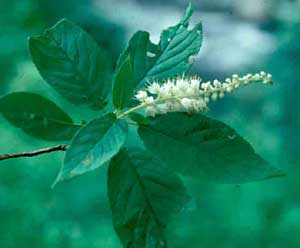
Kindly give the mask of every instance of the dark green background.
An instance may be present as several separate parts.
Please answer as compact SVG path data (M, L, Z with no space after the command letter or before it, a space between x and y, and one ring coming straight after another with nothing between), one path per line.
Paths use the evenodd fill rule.
M288 177L243 185L217 185L186 180L187 185L194 198L170 226L168 234L171 241L170 247L241 248L300 248L300 116L299 110L300 98L300 1L274 0L213 1L209 0L194 0L194 21L202 20L204 27L204 44L192 70L205 79L224 78L234 73L245 73L265 70L272 73L274 78L274 87L253 85L212 104L209 115L225 122L233 127L255 147L258 153L276 166L288 172ZM68 248L91 247L121 247L113 230L106 192L106 166L92 173L61 184L52 191L50 187L60 167L63 153L58 152L34 158L26 158L0 162L0 247L59 247ZM187 1L138 0L132 1L84 0L63 1L53 0L0 0L0 96L16 91L27 91L42 94L66 109L77 122L101 114L83 109L79 110L59 97L41 78L31 62L27 46L27 36L38 34L61 18L66 17L79 24L96 38L99 44L105 48L114 62L131 35L138 29L148 29L155 42L161 29L176 23L187 5ZM10 125L1 116L0 121L0 153L5 153L32 150L57 144L33 139Z

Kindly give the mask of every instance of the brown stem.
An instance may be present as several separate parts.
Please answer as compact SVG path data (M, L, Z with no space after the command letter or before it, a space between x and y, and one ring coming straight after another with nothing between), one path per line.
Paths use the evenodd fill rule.
M51 147L50 147L37 150L29 152L25 152L12 154L8 154L0 155L0 160L3 160L16 158L23 157L30 157L37 156L42 154L49 153L57 151L66 151L67 149L67 145L59 145Z

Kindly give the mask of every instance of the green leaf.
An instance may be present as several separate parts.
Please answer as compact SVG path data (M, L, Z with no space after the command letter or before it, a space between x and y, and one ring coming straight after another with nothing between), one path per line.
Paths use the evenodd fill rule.
M136 123L140 125L148 125L150 122L150 120L146 117L145 116L135 112L133 112L129 114L130 119Z
M115 115L110 113L91 121L87 125L80 129L73 139L71 145L66 152L63 165L54 185L60 181L74 177L85 173L95 169L101 166L107 162L116 154L117 154L125 142L127 134L127 125L125 121L116 119Z
M149 153L142 150L132 149L128 150L122 149L111 161L108 173L108 192L113 218L114 227L120 238L124 247L167 247L164 235L165 228L173 215L180 211L188 199L186 191L181 181L173 172L169 170L158 160Z
M33 61L43 78L56 90L71 102L76 105L86 104L93 108L102 108L106 103L106 99L111 86L111 67L109 59L107 58L94 40L84 31L74 24L66 20L61 20L53 27L45 31L43 35L31 37L29 41L30 50Z
M190 4L182 19L178 24L163 31L160 38L159 44L155 44L150 41L148 32L140 31L136 32L130 40L128 46L119 57L116 71L118 72L129 55L130 55L136 88L142 88L148 81L157 80L162 81L168 78L184 75L189 70L193 63L193 62L190 58L198 54L202 43L202 28L201 23L197 24L193 29L188 30L189 20L192 14L192 9ZM132 98L134 92L132 90L131 96Z
M69 115L54 103L46 98L37 94L24 92L19 92L15 93L9 94L0 99L0 113L12 124L21 129L26 133L34 137L47 140L69 140L80 127L79 125L75 125Z
M195 114L191 116L183 113L170 113L153 119L151 125L140 126L138 132L146 147L165 162L173 169L190 176L195 177L203 177L222 183L241 183L266 179L283 175L279 170L271 166L255 152L248 142L247 142L231 128L223 123L209 118L199 114Z
M127 57L119 67L116 73L115 74L114 82L113 95L113 103L116 109L122 109L127 106L128 106L128 104L132 99L133 92L135 87L135 82L133 73L132 68L130 56L128 55Z

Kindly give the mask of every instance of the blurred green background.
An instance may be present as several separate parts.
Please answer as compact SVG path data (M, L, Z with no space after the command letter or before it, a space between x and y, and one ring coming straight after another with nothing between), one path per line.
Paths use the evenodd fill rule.
M212 104L209 115L230 124L256 148L257 152L276 166L288 172L288 177L242 185L223 185L186 181L188 187L194 198L172 223L168 231L172 248L198 247L211 248L300 248L300 120L300 0L194 0L194 21L203 20L204 29L204 43L192 71L207 80L216 78L223 79L234 73L246 73L264 70L273 74L275 84L271 87L259 85L253 85ZM50 186L58 172L63 154L59 152L38 157L4 161L0 163L0 248L24 247L91 248L119 248L120 244L113 230L106 192L106 168L101 168L92 173L62 184L51 191ZM110 59L115 63L118 55L132 34L139 29L150 31L153 41L158 41L160 30L176 23L187 5L187 1L178 0L23 0L0 0L0 96L16 91L36 92L48 97L64 108L78 121L100 114L79 110L59 97L41 78L31 62L27 46L27 36L38 34L61 18L66 17L82 26L107 50ZM9 125L1 116L0 121L0 153L6 153L31 150L55 144L34 139Z

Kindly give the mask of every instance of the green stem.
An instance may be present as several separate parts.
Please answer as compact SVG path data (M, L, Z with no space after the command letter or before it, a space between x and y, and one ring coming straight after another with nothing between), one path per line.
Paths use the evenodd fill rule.
M170 100L176 98L174 97L171 97L167 98L158 98L151 103L143 103L132 108L118 115L117 113L117 119L119 119L123 118L132 113L136 111L144 108L150 106L154 105L158 103Z
M131 113L143 108L149 105L145 103L143 103L139 105L128 110L124 112L119 115L117 115L117 119L120 119L125 117Z

